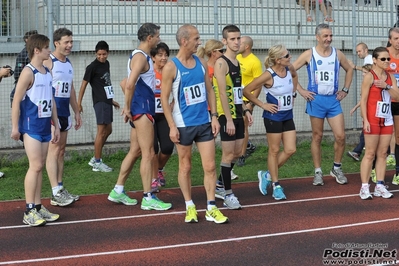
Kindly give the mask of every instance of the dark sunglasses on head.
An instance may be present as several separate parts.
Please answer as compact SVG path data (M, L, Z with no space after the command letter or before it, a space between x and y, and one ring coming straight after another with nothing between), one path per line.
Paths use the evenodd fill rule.
M288 59L290 57L290 53L288 50L288 53L284 56L283 56L279 58L284 58Z
M221 48L223 49L215 49L215 51L219 51L220 53L224 53L225 51L225 49Z
M388 62L392 59L388 57L388 58L383 57L378 59L380 59L380 60L384 62L387 61L388 61Z

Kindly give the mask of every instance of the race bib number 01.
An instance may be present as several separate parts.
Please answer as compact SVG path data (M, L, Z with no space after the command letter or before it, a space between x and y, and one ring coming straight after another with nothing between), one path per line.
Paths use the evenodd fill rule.
M377 103L376 110L376 117L383 118L385 119L391 117L391 107L389 102L378 101Z
M323 85L333 85L334 81L334 71L333 71L317 70L319 71L315 71L316 84Z
M70 84L68 82L64 82L58 81L56 85L55 86L55 95L53 96L60 98L69 98L70 96L70 89L71 91Z
M242 104L243 102L243 88L241 87L233 87L234 101L235 104Z
M38 105L38 117L41 118L46 118L51 117L52 113L52 101L50 100L39 100Z
M185 98L187 107L188 106L193 105L207 101L206 100L206 96L205 83L200 83L187 87L183 88Z
M112 86L104 86L104 88L106 95L107 99L113 99L114 97L114 91Z

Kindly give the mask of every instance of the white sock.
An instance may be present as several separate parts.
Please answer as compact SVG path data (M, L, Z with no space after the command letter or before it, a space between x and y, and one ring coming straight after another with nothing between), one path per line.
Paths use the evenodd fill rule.
M117 192L119 194L121 194L124 190L124 186L122 185L115 185L114 189L116 193Z
M211 209L217 206L216 205L212 205L208 204L207 206L207 210L209 211L213 210Z
M367 183L362 183L362 188L369 188L369 184Z
M185 201L186 206L186 210L187 210L189 206L195 206L194 202L191 200L187 201Z
M60 188L58 185L57 186L52 188L52 192L53 196L57 196L55 195L59 192Z

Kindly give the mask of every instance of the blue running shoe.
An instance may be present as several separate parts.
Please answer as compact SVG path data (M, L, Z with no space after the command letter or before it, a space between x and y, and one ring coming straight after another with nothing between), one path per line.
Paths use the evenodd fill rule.
M285 200L286 198L285 193L284 195L283 188L280 185L276 186L273 190L273 195L272 195L275 200Z
M269 171L258 171L259 187L260 192L264 195L267 195L267 188L270 187L271 183L271 177Z

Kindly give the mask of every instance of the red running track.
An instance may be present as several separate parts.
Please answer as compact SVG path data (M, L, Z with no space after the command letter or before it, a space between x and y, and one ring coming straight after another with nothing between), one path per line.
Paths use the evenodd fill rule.
M229 217L230 223L220 225L204 220L206 201L203 187L193 187L193 199L197 206L199 217L199 224L184 224L185 208L180 189L164 189L159 196L162 200L173 203L173 209L163 212L141 210L139 206L127 206L115 204L107 200L107 195L82 196L79 201L68 207L50 207L48 198L42 202L52 211L62 215L58 222L50 223L43 227L32 228L22 224L24 201L9 201L0 203L0 265L18 264L29 265L279 265L323 265L323 254L327 248L339 253L346 250L341 247L332 248L334 244L356 243L361 244L384 244L383 251L397 250L399 246L399 237L397 229L399 221L398 187L389 184L389 190L395 194L393 199L376 198L366 201L359 199L360 178L358 174L348 175L349 185L338 185L332 177L325 177L325 186L312 186L312 178L287 179L280 182L284 188L288 201L275 201L270 195L264 196L260 194L257 182L239 183L233 184L233 190L243 206L243 210L229 210L222 208L223 213ZM139 199L142 193L129 192L130 196ZM356 265L376 264L377 260L366 263ZM217 200L217 206L222 207L222 200ZM387 175L389 181L392 175L390 171ZM371 191L375 190L372 183Z

